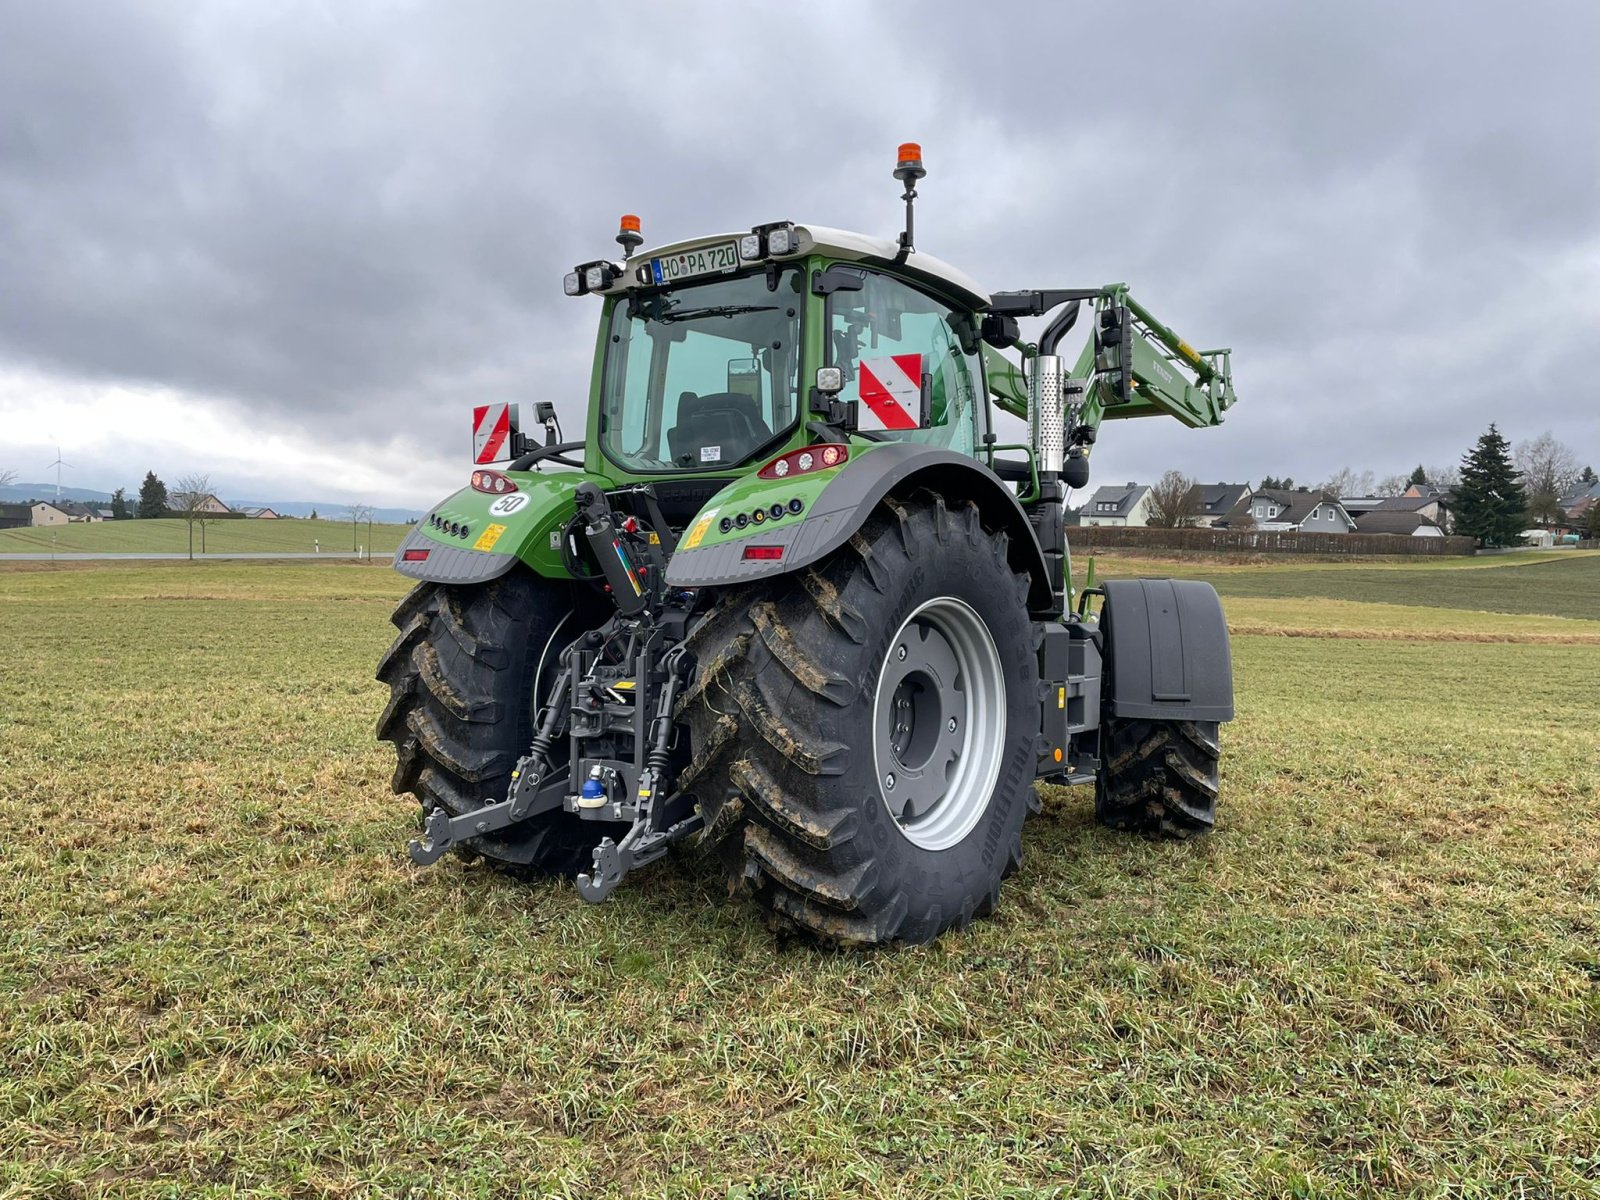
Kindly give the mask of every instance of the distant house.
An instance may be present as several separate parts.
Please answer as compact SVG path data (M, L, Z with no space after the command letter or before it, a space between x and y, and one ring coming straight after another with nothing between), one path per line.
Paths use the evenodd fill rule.
M1398 496L1375 496L1341 497L1340 502L1351 516L1358 519L1361 513L1378 511L1389 512L1416 513L1442 528L1449 527L1451 494L1427 485L1414 485Z
M115 519L114 511L108 507L95 508L95 511L102 521Z
M30 504L24 503L0 503L0 529L17 528L25 528L32 525L32 508Z
M44 501L34 501L30 503L31 515L31 526L38 527L62 526L69 523L71 518L65 508L65 501L60 505Z
M1354 519L1357 532L1393 534L1417 537L1443 537L1445 531L1436 523L1418 511L1380 510L1356 513Z
M1197 527L1212 527L1222 521L1250 492L1249 484L1218 483L1214 484L1196 484L1189 492L1190 509Z
M213 494L208 493L198 498L191 507L188 493L174 492L169 495L168 506L170 512L177 514L191 511L201 514L226 514L233 511Z
M1149 524L1151 487L1130 482L1122 486L1109 485L1100 487L1079 510L1081 524L1085 526L1133 526L1142 527Z
M240 510L247 519L279 519L279 515L269 507L250 507Z
M1583 524L1591 507L1600 503L1600 480L1592 484L1580 484L1559 500L1559 504L1569 522L1575 527Z
M1349 533L1355 529L1355 522L1338 499L1322 493L1308 490L1255 489L1234 506L1226 518L1216 524L1228 527L1237 527L1242 524L1267 532ZM1247 513L1250 521L1242 520Z
M56 507L67 513L69 522L76 523L87 523L98 522L104 520L98 509L76 501L63 500L54 503Z

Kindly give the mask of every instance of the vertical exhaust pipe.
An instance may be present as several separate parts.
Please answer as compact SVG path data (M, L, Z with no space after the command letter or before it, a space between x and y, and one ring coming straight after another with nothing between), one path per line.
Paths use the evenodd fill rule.
M1040 354L1032 360L1029 378L1029 407L1030 437L1039 473L1043 476L1058 477L1063 469L1065 432L1064 414L1066 375L1062 358L1052 354Z

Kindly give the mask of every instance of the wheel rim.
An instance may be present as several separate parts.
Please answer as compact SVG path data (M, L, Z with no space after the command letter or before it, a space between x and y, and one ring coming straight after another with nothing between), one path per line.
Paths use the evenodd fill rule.
M943 850L963 840L986 810L999 770L1005 731L1005 684L998 651L981 617L966 603L953 597L939 597L925 602L906 619L892 640L880 672L874 704L874 758L880 794L903 836L922 849Z

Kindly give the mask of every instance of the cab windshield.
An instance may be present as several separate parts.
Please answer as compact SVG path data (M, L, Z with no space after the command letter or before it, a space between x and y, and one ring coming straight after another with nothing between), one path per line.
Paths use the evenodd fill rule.
M770 279L766 272L699 282L652 292L632 293L614 304L608 328L600 413L600 444L607 456L626 469L638 472L718 470L741 464L784 437L796 422L804 272L795 266Z

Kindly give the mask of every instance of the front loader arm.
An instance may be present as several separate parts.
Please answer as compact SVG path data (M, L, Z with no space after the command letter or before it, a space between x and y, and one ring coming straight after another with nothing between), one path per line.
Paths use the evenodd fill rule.
M1095 428L1102 420L1168 415L1193 428L1219 425L1236 398L1231 380L1231 352L1227 349L1197 351L1129 295L1125 284L1109 284L1095 292L1093 331L1072 368L1072 377L1091 380L1075 424ZM1024 419L1028 414L1026 362L1040 352L1036 344L1017 342L1013 345L1023 353L1023 363L1015 363L989 344L983 346L984 365L990 391L1000 409ZM1128 399L1120 402L1113 379L1122 366L1097 346L1101 312L1120 307L1127 313L1131 326L1129 338L1131 381Z

